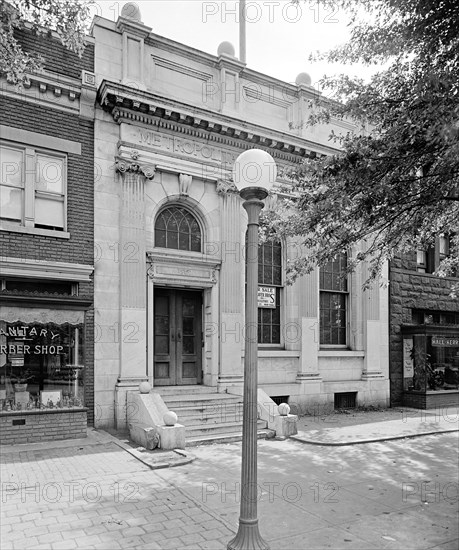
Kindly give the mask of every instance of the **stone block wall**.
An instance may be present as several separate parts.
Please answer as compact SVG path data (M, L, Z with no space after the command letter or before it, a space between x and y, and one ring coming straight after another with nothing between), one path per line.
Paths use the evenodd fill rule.
M403 387L403 341L400 326L413 324L412 319L412 310L417 309L447 312L459 312L459 299L453 299L450 295L451 284L457 279L447 278L442 278L429 274L417 273L416 268L416 254L407 254L394 259L390 267L390 334L389 338L390 356L390 383L391 405L400 405L402 401Z

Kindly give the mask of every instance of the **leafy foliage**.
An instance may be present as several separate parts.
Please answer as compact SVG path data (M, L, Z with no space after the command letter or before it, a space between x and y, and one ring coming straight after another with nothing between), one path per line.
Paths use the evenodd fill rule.
M343 149L341 153L318 159L308 159L293 175L293 192L281 207L264 215L267 231L283 236L300 236L305 246L305 254L290 265L290 278L308 271L316 264L322 265L341 251L352 247L356 250L350 269L363 259L369 262L371 279L380 273L385 260L400 252L428 246L441 234L459 234L459 3L453 0L320 0L324 5L337 4L351 16L351 37L347 44L323 54L315 54L312 58L344 63L385 64L368 82L347 76L325 77L319 82L331 100L320 96L313 106L308 124L331 123L335 120L347 120L356 124L356 130L342 135L331 134L330 140ZM458 269L459 241L455 238L449 259L441 267L439 275L449 275Z
M92 4L92 0L25 0L0 0L0 74L5 74L9 82L14 84L27 82L27 74L41 69L42 59L38 56L34 56L24 51L15 36L15 29L20 29L27 25L31 30L37 33L47 33L52 30L57 34L65 47L81 56L84 49L85 26L89 16L89 9Z

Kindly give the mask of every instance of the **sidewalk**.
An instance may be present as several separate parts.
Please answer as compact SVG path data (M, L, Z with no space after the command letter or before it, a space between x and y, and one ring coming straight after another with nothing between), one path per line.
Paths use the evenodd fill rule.
M237 529L241 496L240 479L241 443L194 447L184 452L143 451L108 433L89 429L87 439L10 446L1 448L2 513L0 546L2 550L34 548L38 550L147 548L153 550L224 550ZM271 550L362 549L401 548L451 550L458 545L457 452L457 433L451 433L393 441L380 441L395 437L413 437L435 429L443 432L457 429L457 419L451 413L441 420L431 413L418 413L394 420L362 423L331 428L312 429L286 441L268 440L258 442L258 514L262 536L269 542ZM352 445L370 437L380 442L365 445ZM343 423L354 420L343 416Z
M169 465L187 465L192 459L188 452L157 452L148 456L105 432L88 429L88 438L55 442L48 442L2 447L0 452L1 502L1 532L0 547L4 550L13 550L31 548L35 550L86 549L99 548L105 550L131 548L147 548L153 550L190 550L210 548L224 549L233 532L225 521L207 506L171 483L160 478L152 468L163 468Z
M459 418L457 407L450 407L442 411L425 411L413 413L413 409L399 409L400 414L398 419L366 423L356 423L355 425L341 426L330 428L300 430L298 434L291 438L301 442L318 445L341 446L367 443L407 438L458 431L459 427Z

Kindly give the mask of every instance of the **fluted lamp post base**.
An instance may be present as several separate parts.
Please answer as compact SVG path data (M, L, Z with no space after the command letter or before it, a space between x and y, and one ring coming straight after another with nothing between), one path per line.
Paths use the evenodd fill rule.
M239 519L239 529L237 535L227 544L227 550L270 550L269 545L263 539L260 534L258 526L258 519L254 520L247 520Z

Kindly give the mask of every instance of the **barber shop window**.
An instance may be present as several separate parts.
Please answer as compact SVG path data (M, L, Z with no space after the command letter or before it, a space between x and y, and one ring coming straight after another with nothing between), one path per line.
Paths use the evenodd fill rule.
M15 315L15 308L0 308L0 414L5 412L35 409L45 410L50 409L66 409L84 406L84 323L72 324L65 322L68 314L68 320L78 322L82 316L81 312L58 310L47 310L33 309L29 312L19 308ZM43 319L50 314L56 322L32 322L34 317ZM23 311L23 320L13 321L14 317L19 318ZM11 318L10 322L1 319L1 317Z
M324 346L337 346L342 347L347 345L347 320L348 298L348 283L346 271L347 261L347 254L343 253L320 268L320 344Z
M201 230L197 219L185 208L176 206L172 206L164 209L160 212L156 220L155 227L155 245L156 247L173 249L187 251L201 252Z
M260 245L258 259L259 264L258 275L258 340L259 344L281 345L281 310L282 280L282 247L280 242L274 241L269 241Z

